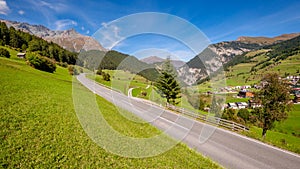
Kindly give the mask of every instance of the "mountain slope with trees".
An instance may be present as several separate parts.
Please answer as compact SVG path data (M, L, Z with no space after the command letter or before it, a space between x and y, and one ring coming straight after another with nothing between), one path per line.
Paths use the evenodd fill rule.
M75 64L77 56L77 54L69 51L52 42L48 42L45 40L34 35L32 35L28 33L17 30L13 27L9 27L8 29L7 25L3 22L0 22L0 43L1 47L6 45L11 47L20 51L35 52L42 56L52 59L58 62L71 64Z
M143 62L132 56L115 51L111 51L105 52L96 50L93 50L89 51L83 51L79 54L78 58L79 58L76 64L83 67L93 70L99 69L120 70L128 71L132 73L140 75L151 81L156 81L154 80L158 78L158 73L155 66Z
M14 21L2 20L0 18L0 21L6 23L7 27L12 27L18 30L34 35L43 39L49 42L52 42L57 44L65 49L66 49L72 52L79 52L82 50L97 50L106 51L106 49L104 49L100 43L91 37L80 34L73 29L59 31L61 30L56 30L56 31L48 29L48 28L42 25L33 25L26 23L18 22Z

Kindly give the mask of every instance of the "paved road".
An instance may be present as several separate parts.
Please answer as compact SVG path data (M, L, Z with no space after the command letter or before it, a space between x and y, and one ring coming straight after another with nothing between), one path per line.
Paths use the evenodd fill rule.
M227 168L231 168L250 169L254 168L265 169L269 168L288 169L300 169L300 156L296 154L286 151L277 148L243 136L237 134L233 132L211 126L171 112L163 110L163 108L138 99L130 98L120 93L108 89L100 85L96 85L93 81L88 79L82 74L76 77L83 85L97 94L118 106L130 111L140 117L149 122L153 125L162 130L170 129L170 126L174 126L165 133L169 134L172 138L180 139L190 147L217 162L221 165ZM208 140L204 139L210 136Z

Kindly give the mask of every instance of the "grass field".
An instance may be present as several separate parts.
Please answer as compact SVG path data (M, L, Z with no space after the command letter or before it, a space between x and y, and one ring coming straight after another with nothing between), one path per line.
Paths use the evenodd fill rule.
M87 75L87 77L101 84L119 91L127 95L128 91L130 88L134 88L132 92L132 96L150 100L158 104L165 105L166 103L166 99L164 99L156 92L151 84L152 83L148 81L144 78L138 75L135 75L128 72L125 72L121 70L103 70L111 75L111 81L104 81L101 75ZM180 98L180 103L176 106L178 106L197 113L202 113L206 114L207 113L199 110L197 110L193 107L191 105L188 101L187 97L183 95L181 99ZM146 96L142 95L142 92L146 92Z
M17 61L0 57L0 92L1 96L0 105L0 129L1 148L0 151L0 163L2 168L218 168L219 166L215 164L210 160L181 144L179 144L169 151L155 157L138 159L121 157L108 152L96 145L86 134L83 130L78 120L73 107L72 92L72 80L66 69L58 66L56 72L52 74L36 70L26 65L24 61ZM99 97L96 97L104 116L113 128L127 135L139 137L148 137L160 133L157 129L147 124L138 124L127 120L119 114L114 105Z
M289 134L291 135L298 136L299 141L300 139L300 104L294 104L292 108L291 112L289 112L289 118L284 121L280 123L277 123L275 128L274 130L285 134Z
M300 104L294 104L291 111L289 113L288 119L285 120L279 123L275 123L275 128L266 132L268 133L263 141L261 134L263 129L252 126L249 132L242 133L248 136L278 147L300 154Z
M284 149L300 154L300 138L298 137L296 137L290 134L285 134L281 132L277 132L276 130L277 129L268 131L264 140L261 135L263 129L252 126L249 132L244 132L243 134L249 137L254 138L261 141L275 146L280 148Z
M129 89L132 88L145 88L151 83L144 78L138 75L131 74L130 72L126 72L121 70L102 70L105 72L110 74L111 78L111 80L109 81L105 81L101 75L94 75L90 74L86 76L89 78L95 80L95 81L104 85L110 88L120 91L125 94L127 95Z

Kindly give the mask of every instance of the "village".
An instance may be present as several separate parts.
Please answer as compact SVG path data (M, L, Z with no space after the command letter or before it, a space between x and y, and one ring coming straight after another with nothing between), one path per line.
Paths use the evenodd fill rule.
M261 106L258 102L254 101L255 92L262 88L267 83L265 82L261 82L260 84L256 84L252 86L250 85L240 86L236 86L230 87L232 86L227 86L223 88L220 88L219 92L215 92L217 93L228 94L237 93L236 98L248 98L248 102L230 102L224 105L224 108L233 109L240 109L249 108L253 109L257 107L261 107ZM290 100L295 104L300 104L300 76L288 76L284 78L281 79L286 81L290 87L290 94L292 99ZM211 94L211 91L207 93Z

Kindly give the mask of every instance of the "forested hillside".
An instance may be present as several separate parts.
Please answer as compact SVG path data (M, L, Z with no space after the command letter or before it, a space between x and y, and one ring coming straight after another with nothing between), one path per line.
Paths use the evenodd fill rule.
M75 64L77 56L77 54L66 50L61 47L58 45L52 42L48 42L36 36L17 30L13 27L9 27L8 29L7 25L3 22L0 22L0 46L6 46L6 45L19 51L35 52L41 55L62 63Z
M77 63L76 64L83 67L87 68L91 70L99 69L120 70L128 71L135 74L138 74L144 77L149 80L153 81L157 78L158 74L157 70L155 69L154 65L150 65L139 60L133 56L131 56L115 51L111 51L105 52L96 50L92 50L90 51L83 51L79 54Z

